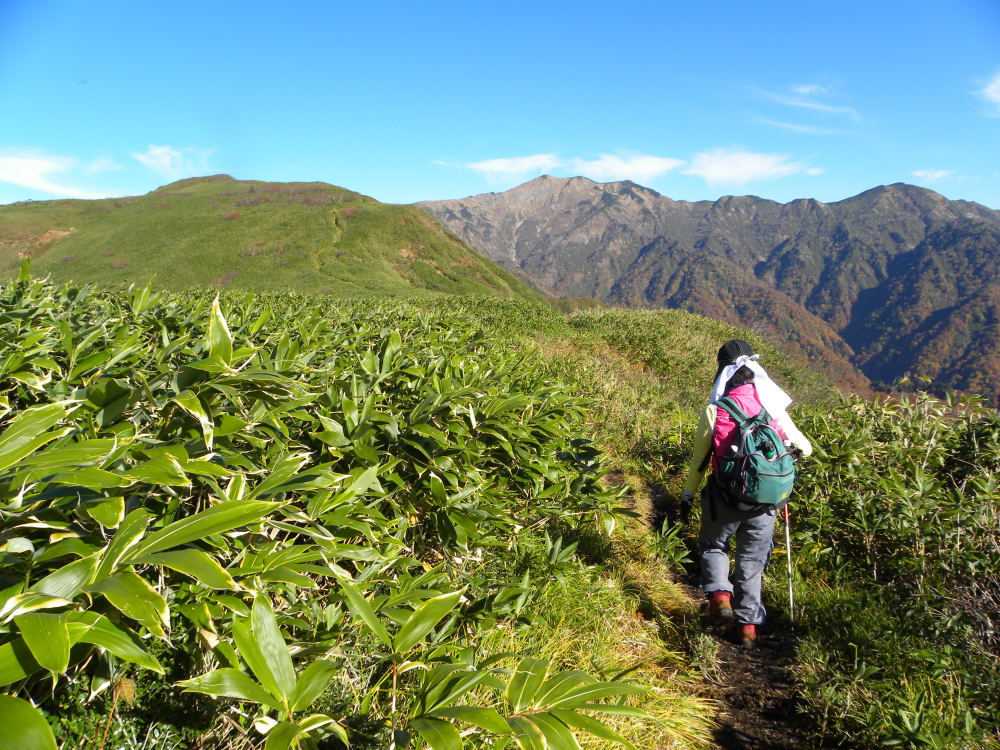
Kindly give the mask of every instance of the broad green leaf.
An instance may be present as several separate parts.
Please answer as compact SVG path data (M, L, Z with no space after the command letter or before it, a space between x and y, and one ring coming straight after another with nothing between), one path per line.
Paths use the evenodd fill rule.
M281 487L291 480L304 465L309 461L310 457L309 453L297 453L282 456L269 467L269 475L247 494L247 498L266 497L280 491Z
M6 599L0 612L0 617L5 622L21 614L42 609L51 609L71 605L70 601L61 597L33 592L16 594Z
M53 484L83 487L89 490L102 490L129 486L135 481L130 475L118 474L95 467L83 467L59 473L50 478Z
M163 675L164 670L158 661L139 645L133 635L96 612L66 612L67 620L72 623L77 622L84 624L88 627L79 637L79 642L93 644L105 649L117 657Z
M437 503L442 506L446 505L447 499L446 492L443 484L439 478L431 474L430 483L431 494Z
M15 554L33 553L35 550L34 544L27 538L23 537L15 537L7 539L3 544L0 544L0 553Z
M534 707L534 699L538 690L545 680L549 665L548 661L529 658L524 658L519 663L509 679L505 692L508 701L516 713L530 707Z
M317 586L317 583L307 576L291 569L285 566L281 566L268 571L260 575L261 581L266 581L290 583L301 588L312 588Z
M630 683L618 682L597 682L573 688L558 700L548 702L548 706L555 707L572 708L591 701L603 698L614 697L637 694L645 691L644 687Z
M248 427L251 423L240 419L231 415L224 414L218 417L218 423L214 426L213 430L215 437L222 437L237 433Z
M70 653L70 639L65 616L61 614L55 614L36 612L28 612L14 618L24 640L38 664L53 674L57 675L67 671Z
M254 635L250 617L236 619L233 623L232 634L238 653L265 690L281 703L281 690Z
M86 557L100 551L101 547L93 544L89 544L77 537L68 537L48 545L33 558L36 564L40 564L68 556L77 558Z
M120 496L102 498L91 502L84 507L85 511L95 520L103 526L107 528L117 528L123 520L125 511L124 498Z
M455 727L449 722L437 719L414 719L409 722L409 726L418 733L423 740L434 750L461 750L463 746L461 735Z
M337 669L336 665L331 662L323 660L317 660L309 664L298 676L290 707L295 711L301 711L307 709L322 693L329 683Z
M30 591L64 599L71 600L86 586L93 581L99 562L99 552L90 556L85 557L63 566L31 586Z
M148 310L155 304L158 299L158 295L151 295L151 290L149 284L133 293L129 301L129 306L133 313L138 315Z
M550 713L566 724L570 726L600 738L618 743L632 750L636 750L635 746L598 720L572 710L564 709L551 709Z
M462 590L433 597L422 603L420 607L411 614L397 633L393 641L393 650L400 654L404 653L414 646L425 636L446 616L454 610L462 594Z
M172 455L163 453L147 461L132 467L128 471L128 476L137 481L155 485L174 486L189 486L191 483L179 461Z
M200 426L207 449L211 451L213 446L214 428L214 423L205 410L196 394L190 390L186 390L174 397L173 401L178 404L181 408L197 420Z
M0 687L11 684L42 670L42 666L38 665L23 638L18 638L7 643L0 645Z
M342 572L334 571L340 583L348 607L354 616L361 620L376 637L387 647L392 647L392 640L384 627L379 620L374 610L350 579Z
M63 446L50 447L23 460L23 466L35 469L42 469L51 471L62 468L71 468L75 469L96 464L100 462L107 457L116 449L118 442L114 439L89 439Z
M306 733L311 733L318 729L323 728L333 732L347 748L350 744L347 733L343 726L330 717L324 714L313 714L301 719L298 723Z
M290 705L296 686L296 677L288 648L279 629L271 606L265 595L258 595L254 600L251 615L251 624L253 636L259 645L261 654L278 690L276 695L281 698L285 705Z
M538 691L535 699L538 706L544 706L563 697L580 684L592 684L598 682L591 675L579 670L567 670L559 673L545 681Z
M203 585L210 588L234 590L240 588L229 574L213 557L198 549L187 548L156 553L137 558L132 561L137 564L146 564L161 565L189 576L193 578Z
M535 724L527 719L522 717L515 716L507 719L508 724L513 734L518 747L524 750L547 750L547 745L545 736L539 727Z
M186 604L172 604L172 609L182 614L198 628L208 631L215 631L215 624L207 601L203 600L195 600L194 602Z
M23 699L7 695L0 695L0 724L3 728L0 738L0 750L57 750L56 741L49 725L41 713L33 706Z
M303 733L303 729L298 723L286 721L280 723L275 726L268 732L264 747L264 750L287 750L301 733Z
M486 708L462 706L455 706L433 710L430 715L438 717L455 719L478 727L494 734L509 734L511 730L503 716L493 708Z
M212 301L207 337L207 343L209 354L209 358L227 366L232 363L233 353L233 340L226 320L222 313L218 296Z
M221 668L195 678L176 683L177 687L183 688L185 692L197 692L217 696L230 697L266 705L279 710L283 708L281 701L270 694L243 672L230 668Z
M15 418L0 436L0 471L8 468L47 443L68 433L73 428L66 428L50 432L50 428L57 424L79 406L79 401L64 400L49 404L28 408Z
M484 670L479 671L452 664L445 664L434 667L425 677L421 686L420 703L423 712L434 713L440 709L451 704L484 680L491 677L491 672Z
M175 547L200 539L258 522L284 503L260 501L230 500L215 505L205 510L172 523L160 530L149 535L129 552L128 559L134 559Z
M115 379L102 379L86 388L85 395L87 401L100 409L107 411L116 416L120 416L133 392L132 388L125 382Z
M184 468L187 473L199 476L220 477L229 477L234 475L234 470L217 463L211 461L197 460L189 460L184 464Z
M95 580L99 581L113 573L128 551L141 540L153 515L141 507L128 514L119 526L115 534L105 550L96 573Z
M570 729L562 722L553 716L546 713L531 714L528 719L539 727L545 737L547 746L551 750L581 750L581 746Z
M164 628L169 626L169 611L166 601L145 579L130 571L120 571L114 575L97 583L90 588L93 592L103 594L112 605L124 614L145 626L157 636L165 637Z
M330 418L319 414L321 423L325 426L324 430L311 433L311 436L327 445L335 447L344 447L350 445L352 441L345 436L343 426L338 422Z
M358 495L365 492L378 483L377 478L379 466L372 466L359 474L343 489L331 498L328 496L317 493L307 506L307 513L312 518L317 518L338 505L348 502Z

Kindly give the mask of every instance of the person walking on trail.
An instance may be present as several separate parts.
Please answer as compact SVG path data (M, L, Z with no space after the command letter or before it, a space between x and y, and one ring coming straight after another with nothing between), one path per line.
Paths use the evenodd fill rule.
M723 345L717 353L718 368L709 403L700 415L688 473L681 497L681 518L686 522L696 492L710 463L713 471L701 495L701 522L698 545L701 573L701 589L708 599L708 618L717 623L736 622L738 640L745 648L756 645L756 627L764 622L766 612L761 599L762 573L770 555L776 513L787 501L793 474L788 477L788 490L773 504L748 503L723 491L719 477L720 463L729 452L736 457L740 420L753 418L765 410L770 419L770 426L780 436L784 450L793 454L808 456L813 451L810 442L796 427L786 411L792 399L769 377L747 341L733 339ZM731 579L728 549L735 536L735 565Z

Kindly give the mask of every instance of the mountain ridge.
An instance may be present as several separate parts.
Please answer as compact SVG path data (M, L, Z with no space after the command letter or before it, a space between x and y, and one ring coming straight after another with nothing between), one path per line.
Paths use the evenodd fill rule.
M592 297L609 304L630 307L674 307L760 329L817 363L824 363L842 385L863 390L869 380L887 383L909 374L935 378L945 387L983 390L991 399L1000 396L1000 366L991 354L978 367L973 342L980 337L986 345L979 350L1000 349L1000 332L991 321L1000 316L994 293L1000 279L993 263L966 261L1000 249L1000 212L970 201L952 201L931 190L903 183L878 186L831 204L807 198L781 203L753 196L724 196L712 201L677 201L630 181L599 183L584 177L559 178L546 175L504 192L417 204L474 247L505 267L525 272L544 291L558 296ZM948 263L960 278L948 284ZM897 310L877 302L892 298Z
M63 281L110 283L153 283L156 287L174 289L207 286L338 294L483 293L540 300L543 296L523 281L480 255L416 207L381 203L360 193L320 182L277 183L237 179L225 174L179 180L140 196L94 200L33 201L0 206L0 275L13 276L23 257L31 257L35 271Z

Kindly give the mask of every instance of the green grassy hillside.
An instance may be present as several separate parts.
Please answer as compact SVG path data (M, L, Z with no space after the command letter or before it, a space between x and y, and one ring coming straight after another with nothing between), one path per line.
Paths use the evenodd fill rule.
M696 526L676 523L676 502L699 405L706 399L718 343L735 335L752 340L772 375L798 398L794 416L817 446L815 457L802 463L793 518L801 696L819 737L857 747L993 747L997 738L997 452L1000 430L995 414L967 406L842 402L822 376L796 366L750 332L678 311L587 310L566 315L547 304L505 298L425 294L398 300L229 291L185 293L55 286L24 278L0 284L0 714L9 730L45 732L44 720L67 745L139 748L151 737L163 748L218 748L284 747L425 748L576 747L709 748L720 708L706 697L716 642L700 628L697 603L672 581L690 556ZM789 616L782 571L771 569L766 597L774 619Z
M11 277L25 255L32 258L35 272L60 280L107 283L151 282L155 287L174 290L208 285L225 288L326 293L335 295L408 294L423 292L493 294L540 299L540 295L506 271L471 250L416 207L382 204L368 197L323 183L273 183L237 180L221 175L180 181L139 197L90 201L70 200L21 203L0 207L0 272Z

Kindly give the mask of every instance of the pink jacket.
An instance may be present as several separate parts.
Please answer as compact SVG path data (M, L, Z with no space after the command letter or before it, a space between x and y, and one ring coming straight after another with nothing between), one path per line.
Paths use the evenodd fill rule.
M729 414L723 408L716 405L715 421L712 436L712 462L713 472L717 467L719 457L725 453L736 440L736 423ZM757 396L756 390L751 382L732 389L727 395L748 417L753 417L761 411L762 406ZM788 436L773 416L769 422L782 439L788 441Z

